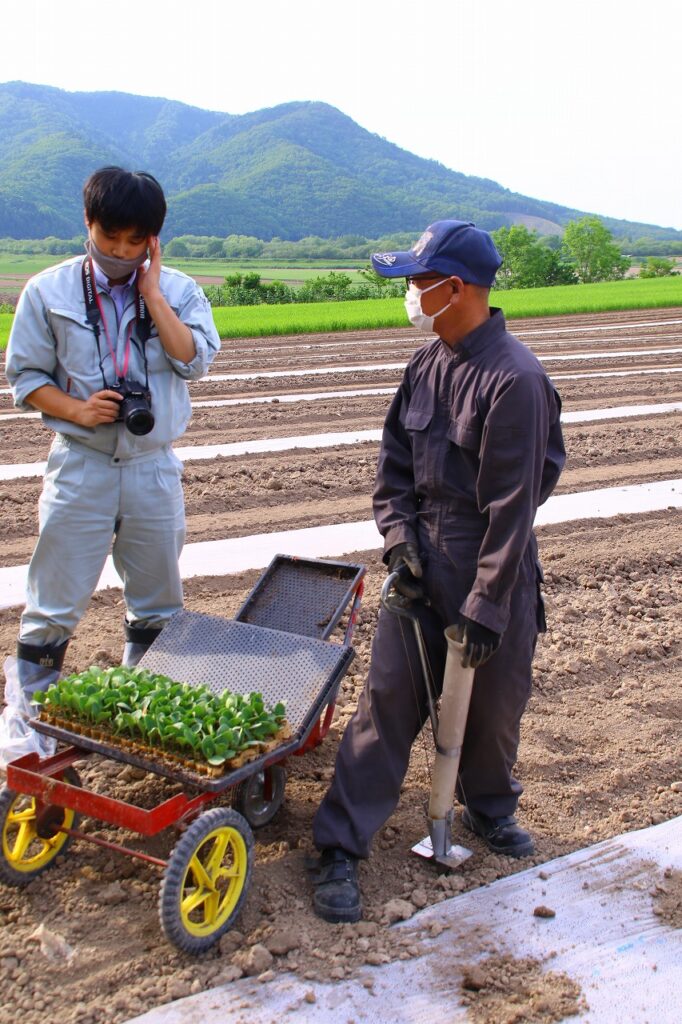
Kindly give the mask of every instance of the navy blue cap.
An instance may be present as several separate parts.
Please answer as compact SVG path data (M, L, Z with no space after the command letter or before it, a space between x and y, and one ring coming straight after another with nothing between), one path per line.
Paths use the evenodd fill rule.
M411 249L406 252L375 253L371 257L372 266L380 276L389 278L418 276L427 274L456 275L466 282L485 287L491 287L502 261L489 233L476 227L473 223L454 220L439 220L430 225Z

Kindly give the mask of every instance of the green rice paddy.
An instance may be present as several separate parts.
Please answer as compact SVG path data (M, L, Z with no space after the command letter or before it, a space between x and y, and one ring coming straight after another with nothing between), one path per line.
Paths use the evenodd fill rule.
M406 326L407 322L402 299L385 299L272 306L268 305L213 308L214 320L222 338L250 337L397 327ZM491 294L491 304L501 306L509 319L528 317L682 306L682 275L672 277L648 280L633 279L603 283L497 292ZM0 314L0 349L5 347L13 318L12 314Z
M214 319L222 338L295 334L397 327L408 326L402 299L387 299L274 306L224 307L214 309ZM649 280L634 279L585 285L561 286L491 293L491 305L501 305L508 319L578 313L682 306L682 276Z

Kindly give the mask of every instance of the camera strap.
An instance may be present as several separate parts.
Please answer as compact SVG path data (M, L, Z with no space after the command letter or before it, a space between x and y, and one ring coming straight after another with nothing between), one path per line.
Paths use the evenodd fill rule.
M133 327L136 327L136 335L143 359L145 374L145 387L148 387L148 364L146 354L146 344L151 332L151 324L148 311L143 297L135 284L135 318L129 326L125 344L123 365L120 371L117 363L115 350L110 338L97 289L92 259L86 256L82 262L82 277L83 291L86 310L86 318L94 333L97 346L99 365L104 387L108 387L104 371L100 340L100 331L103 327L116 378L120 381L127 377L130 354L130 349Z

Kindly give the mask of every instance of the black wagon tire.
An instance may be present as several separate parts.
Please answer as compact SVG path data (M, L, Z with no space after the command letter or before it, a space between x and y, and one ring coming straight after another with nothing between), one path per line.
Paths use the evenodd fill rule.
M228 930L239 915L249 887L253 867L254 839L247 821L233 808L219 807L202 814L187 828L172 851L162 880L159 897L159 915L162 929L167 939L181 950L193 954L199 954L207 950Z
M65 854L73 838L60 829L65 828L76 829L81 817L73 810L52 805L39 809L33 796L16 792L4 786L0 792L0 881L16 887L28 885L35 877L54 865L57 859ZM80 787L80 778L75 769L69 767L64 770L62 780L68 784Z
M273 819L283 803L287 776L286 770L283 766L275 764L253 774L235 787L232 797L232 805L247 821L252 828L257 829L267 824Z

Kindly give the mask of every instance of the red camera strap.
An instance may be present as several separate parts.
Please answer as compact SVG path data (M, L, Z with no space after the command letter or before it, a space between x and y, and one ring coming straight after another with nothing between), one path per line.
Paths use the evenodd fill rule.
M103 329L117 380L126 379L130 357L130 351L133 327L138 326L137 335L141 343L146 375L146 357L144 346L149 336L151 327L148 313L144 299L135 285L135 317L129 326L125 343L123 366L120 373L117 363L115 349L111 341L96 285L93 263L91 258L85 257L82 263L83 288L87 319L95 334L99 351L99 337L100 325Z

